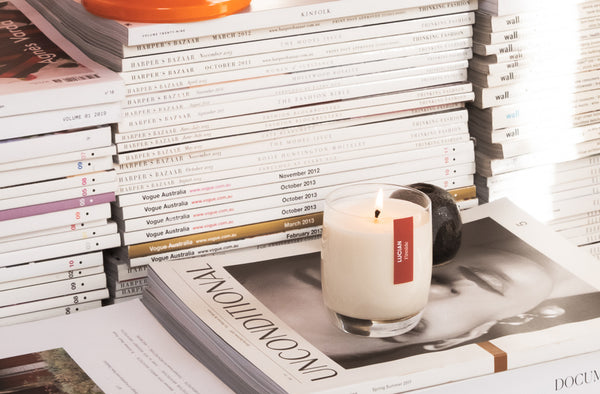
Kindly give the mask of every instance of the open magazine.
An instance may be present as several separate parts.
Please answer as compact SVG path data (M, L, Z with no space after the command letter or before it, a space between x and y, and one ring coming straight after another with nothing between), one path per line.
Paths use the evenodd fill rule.
M597 333L600 328L600 267L595 259L535 220L507 200L499 200L463 212L463 238L459 253L450 263L434 268L430 297L421 323L407 334L385 339L361 337L341 332L330 322L321 300L319 242L303 243L266 248L243 254L214 256L180 261L176 264L153 264L149 271L149 286L142 302L181 344L234 390L240 392L402 392L492 374L559 359L600 349ZM544 388L554 392L556 382L549 379Z
M15 393L44 388L41 392L64 393L110 393L130 394L137 393L152 394L167 393L188 394L207 393L224 394L231 393L230 389L175 341L138 300L126 302L64 316L15 325L0 327L1 344L0 349L0 393Z

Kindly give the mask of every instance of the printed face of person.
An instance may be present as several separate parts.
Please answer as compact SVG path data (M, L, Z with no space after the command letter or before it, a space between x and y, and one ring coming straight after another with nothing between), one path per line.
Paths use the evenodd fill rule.
M318 261L286 267L289 264L273 265L272 268L247 279L244 284L254 295L292 327L323 351L331 356L342 356L346 353L363 354L387 351L406 345L432 342L464 336L476 327L524 312L534 307L548 296L552 288L552 279L540 265L521 256L498 250L468 248L468 253L458 254L452 263L434 269L429 301L424 312L422 323L409 333L388 339L374 339L343 333L330 321L323 303L320 288L320 269Z
M445 338L452 338L462 335L472 327L477 327L483 324L507 318L531 309L549 296L553 286L553 280L543 267L533 261L522 256L501 250L493 250L482 248L470 248L467 253L459 254L452 263L434 269L428 304L424 312L423 323L419 329L405 336L407 340L413 339L422 342L434 341Z

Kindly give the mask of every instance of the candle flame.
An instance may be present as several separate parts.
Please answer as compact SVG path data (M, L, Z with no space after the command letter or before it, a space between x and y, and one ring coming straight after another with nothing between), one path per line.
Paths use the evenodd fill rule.
M383 207L383 190L380 188L377 195L375 202L375 218L378 218L380 214Z

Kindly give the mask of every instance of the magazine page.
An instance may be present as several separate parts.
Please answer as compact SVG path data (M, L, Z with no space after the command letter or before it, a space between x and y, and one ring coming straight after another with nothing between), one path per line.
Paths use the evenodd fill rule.
M0 46L2 50L0 56L0 117L29 113L121 101L125 94L125 86L118 74L91 60L67 40L24 0L12 0L0 2Z
M67 316L0 328L0 335L3 339L0 348L0 387L5 389L17 379L27 379L28 383L23 381L16 387L10 387L16 392L26 384L34 385L33 372L16 374L13 368L19 367L26 372L44 362L44 370L50 370L63 359L68 361L69 372L55 372L58 376L40 378L41 373L38 368L35 374L41 382L63 382L72 378L74 367L87 376L73 392L108 393L231 393L230 389L219 380L175 341L138 300L134 300ZM82 387L91 388L84 391Z
M453 261L434 269L429 301L420 324L407 334L383 339L353 336L340 331L330 322L321 299L319 243L312 243L312 251L266 249L253 253L209 257L182 261L173 265L152 264L151 271L180 301L181 315L174 311L170 317L178 320L186 314L211 328L223 341L224 353L229 345L285 391L296 392L332 391L341 392L394 392L411 390L503 371L598 350L600 345L594 335L600 327L600 268L593 258L533 219L506 199L463 211L464 221L461 249ZM160 293L150 285L150 295ZM205 340L198 334L195 341Z

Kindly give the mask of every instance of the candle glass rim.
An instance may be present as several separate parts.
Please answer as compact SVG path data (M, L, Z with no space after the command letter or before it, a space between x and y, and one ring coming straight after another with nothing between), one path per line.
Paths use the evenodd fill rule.
M413 195L417 196L422 200L418 201L407 200L406 198L398 198L396 199L412 202L424 208L426 212L431 212L432 206L432 202L429 196L422 191L407 185L403 185L390 183L372 182L367 182L365 183L356 183L344 185L331 190L325 197L325 205L333 211L349 216L359 218L370 218L372 217L362 214L355 214L349 211L336 208L334 201L351 197L356 199L356 196L375 197L379 189L380 188L391 193L400 190L408 191ZM337 194L345 190L349 190L363 188L371 188L358 193L348 193L343 195L337 196ZM384 198L392 198L389 193L384 195ZM421 201L425 201L424 205Z

